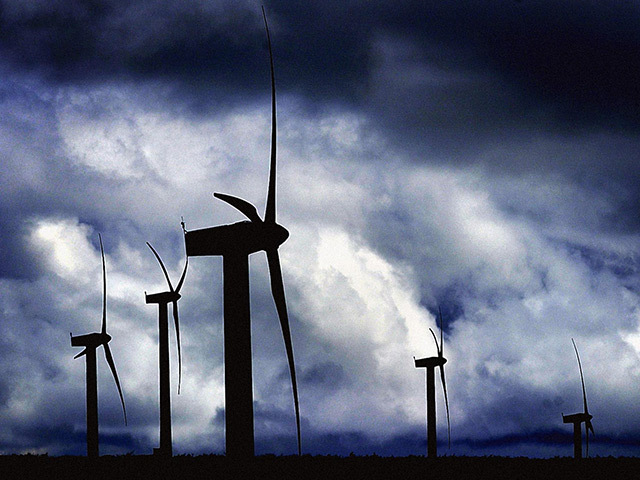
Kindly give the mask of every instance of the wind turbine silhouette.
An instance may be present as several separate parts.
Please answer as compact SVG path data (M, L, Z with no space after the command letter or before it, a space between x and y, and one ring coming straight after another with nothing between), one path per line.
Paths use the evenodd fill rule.
M588 411L586 392L582 368L580 359L577 347L573 338L571 338L577 358L580 374L582 387L584 412L568 415L562 414L563 423L573 423L574 458L578 459L582 457L582 448L581 425L584 421L585 424L586 444L586 456L589 457L589 430L595 435L594 429L591 421L593 417Z
M296 420L298 455L301 451L299 404L293 350L278 248L289 236L289 232L276 222L276 106L273 58L267 21L263 6L262 10L266 31L270 60L272 121L271 138L270 172L264 222L259 216L255 206L240 198L221 193L214 193L215 197L227 203L245 215L249 221L184 232L187 256L223 256L225 391L226 451L228 457L238 459L252 457L254 453L252 370L248 255L263 250L267 256L272 293L280 322L290 371Z
M427 415L427 456L430 458L437 458L436 416L435 387L435 368L439 366L441 375L441 381L443 389L446 408L447 420L449 449L451 444L450 439L450 417L444 367L447 360L443 355L443 341L442 318L441 312L439 307L440 331L440 345L433 330L429 328L435 342L438 356L419 359L414 358L415 368L426 368L426 393Z
M158 253L148 241L147 244L157 259L168 283L169 291L152 294L145 293L145 300L147 304L158 304L159 312L159 385L160 421L160 447L154 450L155 455L172 456L171 400L170 395L169 337L168 310L168 304L173 303L173 315L176 334L179 370L178 394L180 394L182 366L181 349L178 310L178 301L181 297L180 292L186 275L188 263L187 259L181 276L175 291L172 285L167 271Z
M87 455L91 458L99 457L98 432L97 376L96 351L99 346L103 345L106 360L110 368L119 393L122 405L125 425L127 424L126 408L121 387L112 354L108 344L112 338L106 331L107 320L106 315L106 272L104 252L101 236L99 235L102 260L103 282L103 298L102 327L100 332L74 336L70 333L72 347L85 347L83 351L76 355L74 359L86 355L86 403L87 425Z

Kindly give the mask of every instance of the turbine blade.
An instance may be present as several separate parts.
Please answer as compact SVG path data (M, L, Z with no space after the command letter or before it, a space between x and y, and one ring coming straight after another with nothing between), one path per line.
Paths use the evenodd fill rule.
M102 346L104 346L105 357L108 364L110 368L116 384L121 401L123 410L125 425L127 425L127 420L126 409L122 391L112 354L108 343L106 343Z
M74 359L76 359L87 354L87 348L86 348L78 354L74 356Z
M438 355L440 351L436 335L435 334L431 328L429 328L429 330L431 333L433 338L436 345L436 346L438 353Z
M265 12L263 5L262 10L268 44L270 63L271 84L272 116L271 148L270 161L270 167L268 191L265 213L265 223L276 223L276 139L277 135L276 116L276 101L275 80L273 59L270 35Z
M301 443L300 422L299 403L296 376L293 350L286 303L280 262L277 250L270 250L266 252L267 254L268 264L270 275L272 293L278 314L282 331L290 371L294 401L296 420L298 447L298 455L301 455Z
M442 357L443 355L443 328L442 315L441 310L439 305L438 307L440 323L440 343L439 356Z
M582 388L583 395L584 413L588 414L588 410L586 392L584 381L583 372L579 355L577 347L573 338L571 338L577 358L578 363L580 372Z
M164 264L161 259L161 258L157 252L149 242L146 242L146 243L152 251L160 265L163 272L167 281L170 291L172 292L174 291L167 271Z
M214 193L214 197L215 197L227 203L238 210L246 216L250 221L255 222L262 223L255 206L243 199L237 197L222 193Z
M102 322L101 333L104 334L106 333L106 270L104 252L103 245L101 237L101 234L99 234L102 261L103 279L103 301Z
M586 451L585 455L588 459L589 455L589 429L586 422L585 423L585 433Z
M586 443L586 455L588 458L589 448L589 431L591 431L592 435L595 436L595 434L591 420L587 420L585 423Z
M440 365L441 379L441 383L442 383L445 402L447 418L448 434L448 443L449 449L451 446L451 439L450 434L451 430L450 425L450 414L448 401L448 397L445 378L444 365Z
M187 269L188 265L188 256L185 256L186 259L184 268L178 284L176 288L176 293L179 293L181 289L186 276Z
M181 386L182 364L181 349L181 345L179 325L178 309L178 305L177 301L173 301L173 312L175 329L176 333L177 343L178 358L179 366L179 375L178 394L180 394Z

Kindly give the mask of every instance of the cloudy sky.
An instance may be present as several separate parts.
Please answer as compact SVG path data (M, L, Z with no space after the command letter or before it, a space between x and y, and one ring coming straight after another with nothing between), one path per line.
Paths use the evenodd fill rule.
M571 428L560 415L582 411L580 380L571 338L579 345L595 432L592 455L640 455L640 161L640 5L632 0L594 1L582 0L297 2L265 1L274 48L279 114L278 219L292 234L280 249L299 379L304 453L419 455L426 449L424 371L413 368L413 358L437 354L429 333L442 306L453 446L446 450L444 403L437 390L441 454L571 456ZM153 243L176 282L185 261L181 216L189 230L244 220L238 212L212 197L214 190L246 198L263 213L267 186L270 123L268 52L258 1L108 0L89 2L3 0L0 11L0 453L85 454L84 360L74 360L68 335L99 331L101 311L101 272L98 232L104 237L108 277L108 314L111 345L127 402L129 425L124 427L116 388L100 351L98 360L101 453L149 453L158 443L157 308L144 302L144 293L165 290L163 275L145 241ZM180 302L184 362L182 395L173 395L174 453L224 452L224 407L221 257L192 258ZM258 453L292 454L296 449L293 404L284 348L269 285L265 254L251 256L255 428Z

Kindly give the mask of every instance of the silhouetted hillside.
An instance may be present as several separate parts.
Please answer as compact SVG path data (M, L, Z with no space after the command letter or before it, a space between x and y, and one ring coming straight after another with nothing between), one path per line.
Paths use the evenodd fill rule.
M297 457L262 456L242 464L232 464L222 456L211 455L197 456L179 456L164 461L152 456L105 456L92 463L86 457L55 457L28 455L0 456L0 478L24 480L28 478L83 479L199 479L216 479L249 478L269 480L304 479L337 479L360 480L383 479L427 479L431 480L472 479L512 480L521 479L558 479L577 478L581 480L598 479L637 479L640 472L640 458L593 458L577 461L570 458L541 459L491 457L443 457L433 460L422 457L380 457L376 456L358 457L307 456Z

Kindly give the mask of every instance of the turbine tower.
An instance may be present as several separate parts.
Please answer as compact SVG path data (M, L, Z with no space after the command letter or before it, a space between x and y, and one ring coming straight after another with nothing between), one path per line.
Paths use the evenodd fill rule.
M574 453L574 458L578 459L582 458L582 441L581 424L585 422L586 456L589 457L589 430L595 435L592 423L591 421L593 417L588 411L586 392L582 368L578 350L574 340L572 339L573 345L577 358L580 374L582 387L584 412L568 415L562 414L563 423L573 423L573 429Z
M103 282L103 298L102 327L100 332L76 336L70 334L72 347L85 347L83 351L76 355L74 359L86 355L86 404L87 426L87 457L96 459L99 455L98 432L97 374L96 351L99 346L103 345L106 360L112 373L121 400L125 425L127 424L126 410L122 391L111 351L108 344L112 338L107 332L106 305L106 272L104 252L101 236L99 235L102 260Z
M226 452L228 457L236 459L250 458L254 455L252 368L248 255L263 250L267 256L272 294L280 322L290 371L296 420L298 455L301 451L299 404L293 350L278 248L289 237L289 232L276 222L276 106L273 60L270 37L264 7L263 13L270 57L272 123L269 182L264 220L259 217L255 206L240 198L220 193L214 193L215 197L227 203L245 215L250 220L192 231L184 231L187 256L223 256L225 396Z
M160 447L154 450L154 454L164 456L171 457L173 453L172 448L171 408L170 387L169 342L168 304L173 303L173 315L176 334L179 372L178 394L180 394L182 366L181 349L178 310L178 300L182 297L179 293L185 279L188 263L188 257L182 274L175 290L174 290L165 266L156 250L147 241L147 244L155 256L163 272L168 284L169 291L152 294L145 293L145 300L147 304L158 304L159 312L159 393L160 415Z
M433 330L429 328L435 342L438 356L434 357L430 357L414 360L416 368L426 368L426 394L427 416L427 454L428 458L437 458L436 418L435 385L435 368L440 367L441 381L443 389L446 408L448 432L449 449L451 444L450 439L450 419L447 390L444 369L444 364L448 361L443 355L443 343L442 316L439 308L440 328L440 345Z

